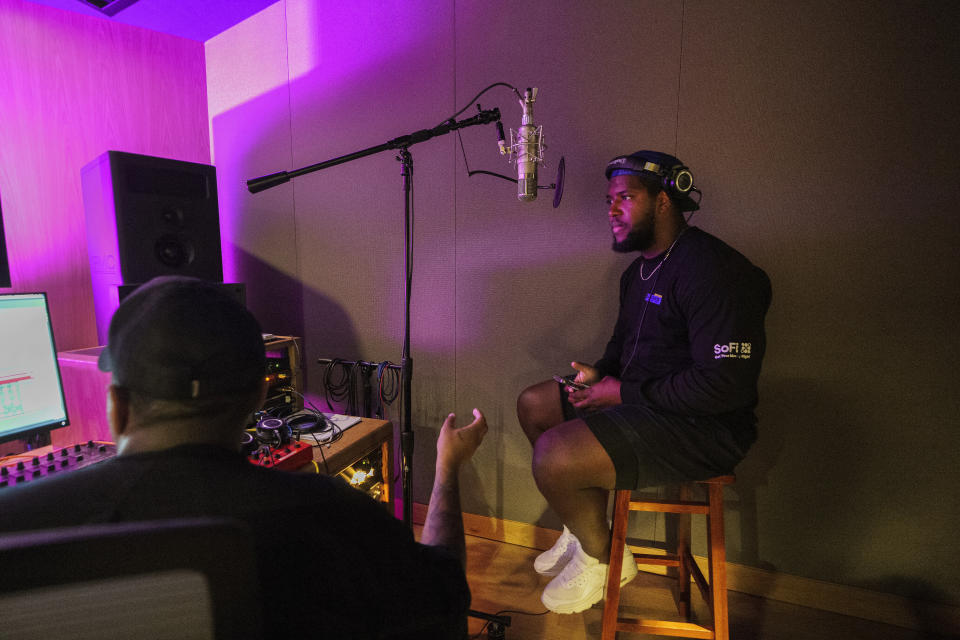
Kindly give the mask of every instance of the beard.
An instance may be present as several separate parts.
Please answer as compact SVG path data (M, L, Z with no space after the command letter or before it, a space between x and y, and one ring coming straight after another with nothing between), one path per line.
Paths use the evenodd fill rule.
M637 229L633 229L629 231L627 236L622 242L618 242L614 237L612 244L612 250L619 253L626 253L643 250L649 247L653 241L653 230L651 226L644 226L643 228Z

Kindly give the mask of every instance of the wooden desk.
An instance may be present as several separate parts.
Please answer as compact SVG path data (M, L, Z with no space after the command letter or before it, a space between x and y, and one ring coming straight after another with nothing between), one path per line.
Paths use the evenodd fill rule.
M104 347L95 347L81 350L58 352L58 360L70 423L67 427L51 430L51 443L59 448L90 440L103 441L112 439L106 413L106 393L111 377L111 373L100 371L97 367L97 360Z
M393 488L393 424L389 421L362 417L361 422L344 430L340 439L328 446L318 447L313 448L314 461L322 474L329 470L330 475L336 475L371 453L379 450L382 462L382 474L383 492L380 500L390 505L391 513L394 505ZM303 466L302 470L314 471L313 464ZM311 437L306 435L303 440L309 442Z

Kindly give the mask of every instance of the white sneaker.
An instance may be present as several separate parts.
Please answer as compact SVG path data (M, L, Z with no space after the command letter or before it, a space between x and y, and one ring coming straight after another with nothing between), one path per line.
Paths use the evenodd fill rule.
M534 561L534 567L536 572L542 575L555 576L564 568L574 554L580 547L579 541L565 525L560 536L552 547L538 555Z
M638 566L632 552L626 544L624 544L623 559L621 571L621 587L635 578L638 574Z
M561 572L545 588L540 600L548 609L556 613L578 613L591 607L603 598L609 565L600 563L597 559L587 555L578 545L575 554ZM624 559L620 582L622 586L631 581L638 573L637 565L629 548L624 546Z

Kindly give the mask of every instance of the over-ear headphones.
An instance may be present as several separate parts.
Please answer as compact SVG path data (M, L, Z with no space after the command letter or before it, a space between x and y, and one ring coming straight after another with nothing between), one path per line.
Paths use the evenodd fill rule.
M284 408L283 415L278 417L276 410L259 411L254 416L255 426L244 433L241 440L241 449L246 453L251 453L263 445L276 447L284 445L293 440L295 436L299 441L299 434L313 432L325 432L331 430L332 426L321 412L311 410L292 413L288 408Z
M660 174L662 179L662 185L671 197L677 199L688 196L693 187L693 177L691 171L685 166L681 164L671 167Z
M608 180L615 175L626 174L638 175L646 173L654 174L660 178L661 186L668 196L679 205L682 211L695 211L699 209L699 201L691 198L691 192L700 192L694 185L694 179L691 170L675 157L665 153L644 150L628 155L615 158L609 162L605 170L605 174Z
M284 419L271 417L260 420L256 427L256 438L259 442L273 446L280 446L287 443L291 440L291 429Z
M258 449L259 445L258 441L254 438L253 434L245 431L241 436L241 452L245 455L249 455Z

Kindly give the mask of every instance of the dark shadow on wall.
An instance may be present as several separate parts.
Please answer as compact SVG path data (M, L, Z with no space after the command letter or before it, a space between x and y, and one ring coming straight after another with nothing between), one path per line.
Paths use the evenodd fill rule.
M922 633L922 638L933 640L952 638L960 638L960 621L956 614L956 607L960 604L955 599L929 582L915 578L895 575L881 578L863 585L867 589L883 593L894 593L909 599L910 609L914 622L913 627Z
M783 452L787 434L793 429L801 428L798 408L804 395L813 393L813 384L804 385L796 380L768 380L761 377L760 394L760 405L757 411L759 424L757 440L735 470L736 483L727 489L725 502L728 560L768 570L772 580L776 566L760 559L760 529L758 495L769 483L770 474L777 466ZM743 620L736 616L730 616L730 636L743 640L762 640L762 628L755 622L764 618L767 600L761 597L747 599L744 604L752 608L752 613ZM731 555L732 545L737 542L730 539L731 520L738 519L739 549ZM732 492L734 500L729 499ZM760 588L766 592L768 588Z
M319 395L323 395L322 378L315 364L318 357L339 357L338 354L351 354L357 351L357 339L353 322L342 307L321 292L305 286L297 279L277 269L267 262L245 251L238 249L236 255L238 280L247 284L247 306L257 318L265 332L304 337L302 359L305 389ZM311 317L305 318L304 308L311 310ZM311 369L316 374L310 377Z
M303 286L298 280L276 269L273 265L250 253L238 248L235 252L237 280L246 284L247 306L259 322L264 332L280 335L304 336L303 311Z
M344 309L321 291L302 284L303 309L309 310L309 316L304 312L303 323L305 335L310 337L310 342L306 347L305 359L313 368L318 358L362 359L363 355L358 355L359 348L355 325L352 319ZM320 392L322 380L318 377L314 382L313 389Z
M737 518L739 522L739 550L734 554L735 562L774 571L774 566L760 559L760 531L758 493L768 486L770 474L780 460L787 435L797 429L803 429L800 407L813 401L817 390L814 383L797 380L765 380L761 381L758 432L757 439L742 462L735 468L736 482L728 491L736 496L735 500L726 500L727 518ZM730 542L728 538L728 554L730 549Z

